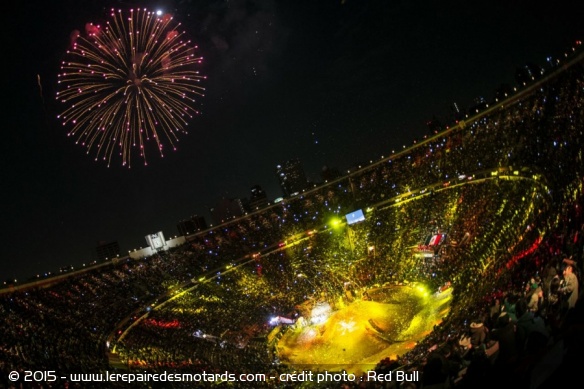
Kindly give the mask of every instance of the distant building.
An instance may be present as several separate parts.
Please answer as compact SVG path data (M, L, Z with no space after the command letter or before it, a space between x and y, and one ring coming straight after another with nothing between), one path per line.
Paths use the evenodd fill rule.
M308 187L306 176L299 159L292 159L276 166L276 172L281 188L285 197L289 197L300 193Z
M516 69L515 77L516 81L519 86L525 86L538 79L541 78L544 73L544 69L537 65L532 63L529 63L524 66Z
M514 92L513 88L510 84L504 83L503 82L495 91L495 98L499 101L505 100L507 97L511 96Z
M258 185L254 185L251 189L251 193L248 205L248 209L253 212L254 211L266 207L269 203L267 196L264 190Z
M177 228L179 232L179 235L185 236L207 229L207 225L204 216L194 215L187 219L179 221Z
M484 110L488 107L488 104L485 98L481 96L474 98L474 105L469 108L469 110L468 114L471 116L483 111Z
M245 209L242 199L230 199L222 198L215 207L210 208L210 212L214 223L216 224L220 224L241 216L245 215Z
M117 241L107 243L102 241L97 244L96 251L98 260L102 261L109 260L116 258L120 255L120 249L119 245Z
M160 251L165 251L168 249L167 245L166 240L162 231L159 231L159 232L146 235L145 238L148 245L153 253L156 253Z
M331 168L326 165L322 167L321 174L321 178L323 182L331 181L340 177L341 177L341 175L340 171L336 168Z
M427 121L426 124L430 134L436 134L442 131L446 128L445 127L439 119L434 116L431 120Z

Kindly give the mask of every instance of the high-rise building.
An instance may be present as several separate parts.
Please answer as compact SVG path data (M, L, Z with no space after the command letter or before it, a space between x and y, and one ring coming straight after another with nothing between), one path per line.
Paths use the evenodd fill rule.
M265 207L269 204L267 196L264 190L258 185L254 185L251 189L251 193L248 207L250 211L254 211Z
M285 163L277 165L276 170L276 174L285 197L289 197L302 192L308 185L305 173L300 163L299 159L293 159L285 162Z
M97 256L100 261L110 260L119 256L120 252L120 248L117 241L111 242L107 242L99 241L96 250Z
M204 216L194 215L188 219L180 220L177 226L180 235L185 236L207 229L207 225Z
M220 224L241 216L244 215L245 211L243 203L241 199L228 199L224 198L219 201L215 207L209 209L213 220L215 224Z

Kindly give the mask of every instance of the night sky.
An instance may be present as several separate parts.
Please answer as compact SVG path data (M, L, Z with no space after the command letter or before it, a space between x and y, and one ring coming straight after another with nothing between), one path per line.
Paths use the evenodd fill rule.
M144 235L162 230L167 238L178 234L177 221L198 213L212 223L208 210L222 198L249 198L251 186L260 185L272 200L282 195L274 172L277 163L299 157L310 180L318 182L323 167L343 169L380 157L429 133L425 122L435 117L446 123L452 118L452 102L468 108L479 95L490 101L501 83L516 85L515 70L529 62L544 66L548 56L560 56L583 36L582 6L573 1L507 1L475 2L451 0L435 1L296 0L292 1L256 0L128 2L122 1L34 0L10 5L3 16L3 63L2 180L0 281L17 277L20 281L68 265L76 266L96 259L95 248L98 242L118 241L123 252L146 245ZM191 121L188 135L181 136L177 151L166 153L164 159L151 152L148 167L135 160L130 170L115 162L108 168L74 143L56 117L63 108L55 99L57 75L72 30L84 28L85 23L106 21L109 8L144 7L171 13L198 45L203 61L200 72L207 76L205 97L197 103L202 114Z

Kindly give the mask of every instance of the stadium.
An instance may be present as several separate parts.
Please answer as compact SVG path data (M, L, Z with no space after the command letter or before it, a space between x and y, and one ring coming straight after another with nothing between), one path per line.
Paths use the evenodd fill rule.
M445 387L491 387L504 381L516 387L542 387L560 374L581 338L581 306L552 309L548 299L551 279L567 266L582 269L582 212L584 100L584 53L576 46L558 64L502 100L494 101L452 126L372 163L351 170L341 177L243 217L187 237L184 245L140 259L124 258L56 278L2 290L0 298L0 348L1 384L7 387L104 387L103 374L149 374L166 380L130 383L108 380L107 387L343 387ZM537 305L526 310L545 325L516 330L513 351L501 337L505 315L519 327L533 283L546 292ZM8 380L12 371L22 372L18 382ZM479 328L488 328L487 335L474 339ZM324 378L320 384L307 376L319 374ZM394 380L372 379L372 372ZM242 375L259 380L243 382Z

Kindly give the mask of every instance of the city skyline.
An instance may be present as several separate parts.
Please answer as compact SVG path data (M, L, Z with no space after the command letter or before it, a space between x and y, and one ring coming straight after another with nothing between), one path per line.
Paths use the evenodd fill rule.
M179 143L176 151L129 170L97 163L70 140L58 122L54 92L60 60L67 47L70 32L89 22L103 20L108 8L137 6L126 2L84 2L62 1L58 5L35 2L15 7L6 35L13 36L14 59L8 83L11 99L4 104L7 130L2 152L7 197L2 207L4 238L10 243L2 256L0 271L3 280L15 277L22 281L36 274L91 261L98 241L119 241L122 252L146 245L144 235L162 230L168 237L176 235L178 222L195 214L204 215L222 198L248 198L253 185L260 185L271 201L281 193L274 169L282 161L299 158L310 181L319 181L323 166L342 171L356 164L376 160L430 133L425 123L435 117L446 123L451 116L450 105L456 103L468 109L478 96L490 101L501 84L516 85L515 70L531 62L545 67L548 56L560 56L578 38L582 29L576 21L578 6L567 2L543 7L531 7L529 2L497 3L486 9L456 1L436 4L422 2L390 4L349 1L323 3L299 2L294 5L269 1L195 2L144 2L144 6L167 8L187 29L202 51L206 92L199 117L193 119L193 128ZM28 33L15 34L17 26Z

